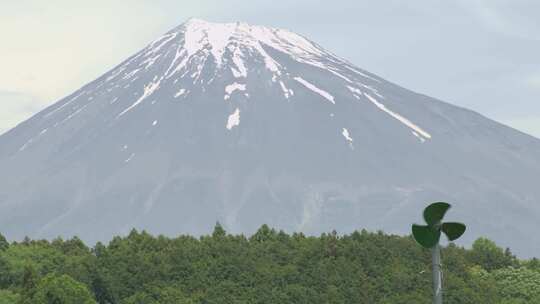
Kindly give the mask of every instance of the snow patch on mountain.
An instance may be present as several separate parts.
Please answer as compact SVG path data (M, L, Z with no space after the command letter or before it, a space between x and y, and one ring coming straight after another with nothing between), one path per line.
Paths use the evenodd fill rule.
M399 121L416 132L424 137L424 138L431 139L432 136L430 134L419 127L406 118L388 109L386 106L379 102L374 98L370 95L366 93L363 94L368 98L369 102L370 101L380 109Z
M145 55L145 57L156 53L164 46L170 41L174 39L178 34L177 32L173 32L164 35L156 40L150 44L150 50ZM162 42L156 47L154 47L154 45L159 42Z
M193 19L186 24L185 39L184 45L188 53L188 56L195 54L208 45L212 46L210 50L219 67L222 63L222 58L225 48L228 44L231 37L235 30L235 26L231 23L211 26L208 22L198 19Z
M246 85L235 82L235 83L228 85L225 88L226 95L224 97L225 100L228 100L235 91L245 91L246 89Z
M230 115L229 115L226 127L229 131L230 130L234 127L239 125L240 123L240 112L239 108L236 108L235 112Z
M225 91L227 94L231 94L235 91L245 91L246 89L246 85L244 84L236 83L235 81L235 83L228 85L225 87Z
M169 78L186 67L186 65L189 59L189 56L187 56L187 50L184 48L180 47L176 49L174 58L165 72L165 78L167 79ZM181 60L181 62L177 64L178 60Z
M352 149L354 149L353 142L354 141L350 134L349 130L346 128L342 128L342 134L343 136L346 140L351 148Z
M243 54L242 53L239 49L240 48L236 47L233 52L233 56L232 58L233 62L235 65L235 67L231 67L231 70L235 78L247 77L247 73L248 73L247 69L242 58Z
M159 81L153 81L149 83L144 87L144 91L143 95L130 106L121 112L117 117L123 116L125 114L130 111L137 106L142 102L149 96L153 94L160 86L161 79L157 80Z
M422 143L426 142L426 139L418 134L417 132L413 131L412 130L412 134L419 139L420 142Z
M333 104L335 104L335 101L333 96L329 93L319 88L313 84L300 77L294 77L294 79L303 85L307 88L323 97L329 101Z
M185 94L186 93L186 89L182 89L184 88L180 89L174 96L176 98L177 98Z
M353 139L351 137L349 132L347 128L343 128L342 130L342 134L345 138L347 141L352 142L353 142Z
M294 95L294 91L293 90L286 87L283 81L280 80L279 83L282 90L285 98L289 99L289 97Z

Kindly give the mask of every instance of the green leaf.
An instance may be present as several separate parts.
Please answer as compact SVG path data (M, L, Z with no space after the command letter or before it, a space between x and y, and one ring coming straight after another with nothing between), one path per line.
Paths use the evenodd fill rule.
M415 239L419 244L426 248L431 248L438 244L441 234L440 230L432 228L433 227L414 224L412 226L412 232Z
M443 202L437 202L432 204L425 208L423 215L426 222L429 226L433 226L440 222L443 218L445 214L451 206L450 204Z
M466 229L466 226L461 223L450 222L446 223L442 223L442 230L447 236L450 241L453 241L457 239L463 235Z

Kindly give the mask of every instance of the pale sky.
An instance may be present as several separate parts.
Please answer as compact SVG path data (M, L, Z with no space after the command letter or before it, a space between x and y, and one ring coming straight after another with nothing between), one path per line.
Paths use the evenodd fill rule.
M160 35L192 16L216 22L244 21L250 23L290 29L307 37L360 67L407 88L481 113L486 116L540 138L540 0L419 0L411 1L399 0L250 0L192 0L141 0L119 1L103 0L83 1L2 0L0 15L0 134L104 73Z

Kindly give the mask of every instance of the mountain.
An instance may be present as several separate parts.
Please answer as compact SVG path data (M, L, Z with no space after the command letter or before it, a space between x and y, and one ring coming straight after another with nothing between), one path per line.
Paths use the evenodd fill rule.
M0 136L0 231L12 239L77 235L90 242L107 240L116 233L125 233L133 227L167 235L182 233L200 234L210 232L217 220L231 232L252 233L263 223L286 230L314 234L335 229L341 233L363 228L406 234L412 222L422 222L419 213L428 202L443 200L454 204L453 217L469 224L463 245L480 236L487 236L525 256L540 253L540 237L536 232L540 218L540 141L475 113L405 89L358 68L307 39L290 31L237 23L220 24L192 19L167 33L104 75Z

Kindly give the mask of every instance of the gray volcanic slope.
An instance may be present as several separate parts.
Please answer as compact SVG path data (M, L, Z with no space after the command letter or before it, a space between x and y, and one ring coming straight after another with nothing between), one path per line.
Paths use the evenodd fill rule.
M356 67L303 37L288 31L238 23L218 24L193 19L167 33L109 72L31 118L0 137L0 231L11 239L78 235L88 242L109 240L114 234L127 232L133 227L167 235L208 233L218 220L231 232L251 233L264 223L288 231L301 231L311 234L334 230L344 233L363 228L407 235L412 222L422 222L419 213L428 202L443 200L455 204L449 218L465 221L470 228L462 244L468 244L478 236L487 236L523 256L540 255L540 186L540 141L475 113L407 90Z

